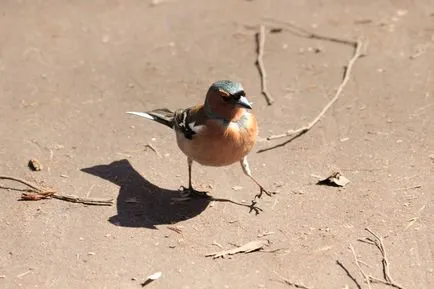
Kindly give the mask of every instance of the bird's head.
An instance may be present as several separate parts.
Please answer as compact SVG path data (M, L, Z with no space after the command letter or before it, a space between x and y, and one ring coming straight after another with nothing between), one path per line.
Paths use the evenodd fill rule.
M215 82L211 85L206 96L205 105L211 112L223 117L228 120L232 120L238 115L242 114L245 109L253 109L247 98L244 90L240 83L233 81L225 80Z

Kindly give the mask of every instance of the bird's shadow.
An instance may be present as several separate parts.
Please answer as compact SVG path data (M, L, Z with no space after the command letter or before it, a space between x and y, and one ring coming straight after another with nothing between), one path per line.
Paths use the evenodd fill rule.
M155 225L167 224L171 224L198 216L209 204L212 199L200 198L193 199L186 202L174 202L173 199L180 196L179 191L161 188L151 183L143 176L136 171L131 165L128 160L124 160L115 161L107 165L97 165L92 167L80 169L82 171L94 175L120 186L119 194L117 198L117 214L109 218L110 222L118 226L131 227L142 227L156 229Z
M194 198L184 202L174 202L173 199L181 196L179 190L170 190L159 187L151 183L142 175L135 170L131 165L128 160L124 159L105 165L97 165L92 167L80 169L82 171L109 181L119 186L120 188L117 200L117 214L109 218L109 222L117 226L130 227L142 227L156 229L156 225L172 224L195 217L204 211L211 201L226 202L245 207L246 207L257 214L262 210L253 204L251 206L226 199L208 198Z

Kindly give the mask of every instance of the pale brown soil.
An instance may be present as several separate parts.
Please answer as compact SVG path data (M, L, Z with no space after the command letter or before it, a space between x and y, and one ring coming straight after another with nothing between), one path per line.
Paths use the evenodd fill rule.
M19 202L19 192L0 189L0 288L139 288L148 275L161 270L163 276L145 288L291 288L275 280L281 276L312 288L359 288L336 262L342 262L362 288L368 288L354 263L349 244L354 245L366 273L382 278L381 255L375 247L356 241L369 235L363 228L369 227L383 237L394 280L405 288L434 288L433 194L434 188L434 4L432 0L408 1L308 1L174 0L152 6L149 1L53 1L7 1L0 4L0 174L42 180L67 194L116 199L113 207L91 207L53 199L36 202ZM222 200L211 203L202 199L175 205L170 200L187 180L187 162L175 144L174 133L158 124L126 115L125 111L138 111L164 107L175 109L201 102L209 84L216 80L229 78L241 81L254 105L260 125L260 138L307 124L333 96L352 51L349 46L298 37L287 32L267 34L264 58L270 89L276 103L268 107L261 93L256 61L255 35L259 24L270 18L290 22L320 34L350 39L369 39L368 56L358 60L344 93L318 125L305 135L285 145L262 153L257 151L286 141L260 141L249 157L254 175L267 187L279 191L278 195L261 199L262 214L255 216L246 207ZM255 186L235 164L226 168L193 167L194 184L216 198L247 203L258 192ZM236 255L225 259L204 258L205 253L221 250L212 242L220 243L225 249L257 239L263 232L275 232L265 237L272 242L265 252ZM317 186L315 175L325 176L337 169L352 181L344 188ZM37 158L45 167L39 172L31 172L26 165L31 158ZM167 227L176 226L182 230L180 235ZM150 143L160 154L144 147ZM374 283L371 288L388 288ZM2 180L1 185L16 185Z

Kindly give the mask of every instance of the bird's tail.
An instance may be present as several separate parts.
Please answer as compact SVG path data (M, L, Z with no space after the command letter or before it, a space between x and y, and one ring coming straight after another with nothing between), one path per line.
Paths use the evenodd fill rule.
M126 113L136 115L138 116L153 120L157 122L167 126L171 128L173 128L174 124L174 112L173 112L168 109L162 108L164 109L157 109L147 112L128 112Z

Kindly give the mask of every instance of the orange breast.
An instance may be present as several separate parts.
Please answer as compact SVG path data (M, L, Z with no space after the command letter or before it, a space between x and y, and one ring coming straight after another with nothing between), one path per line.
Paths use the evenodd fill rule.
M251 151L255 143L257 134L258 133L256 120L253 114L246 113L242 121L229 123L226 127L220 120L208 120L206 124L206 128L198 134L194 136L192 140L186 139L181 133L177 132L177 142L180 149L189 157L194 161L206 166L224 166L232 164L239 161Z

